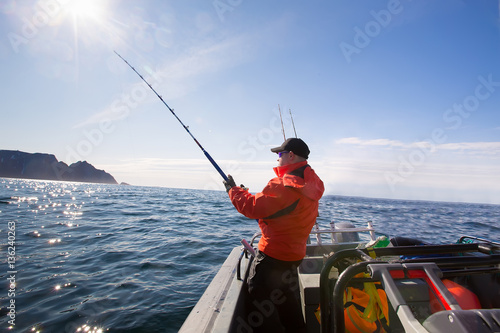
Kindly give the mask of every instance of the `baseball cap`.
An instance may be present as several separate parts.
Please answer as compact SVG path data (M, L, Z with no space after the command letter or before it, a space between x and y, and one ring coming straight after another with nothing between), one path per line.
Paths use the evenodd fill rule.
M290 138L286 140L285 140L281 146L274 148L271 149L272 152L277 153L285 151L291 151L295 154L302 157L307 159L310 152L310 151L307 145L302 139L296 138Z

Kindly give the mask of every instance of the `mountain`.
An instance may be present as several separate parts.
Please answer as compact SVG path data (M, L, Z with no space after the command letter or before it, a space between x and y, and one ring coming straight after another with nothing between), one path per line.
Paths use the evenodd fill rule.
M17 178L52 180L83 182L113 184L118 184L113 176L103 170L99 170L85 161L79 161L68 166L66 163L58 161L54 155L41 153L28 153L19 151L5 150L0 150L0 177Z

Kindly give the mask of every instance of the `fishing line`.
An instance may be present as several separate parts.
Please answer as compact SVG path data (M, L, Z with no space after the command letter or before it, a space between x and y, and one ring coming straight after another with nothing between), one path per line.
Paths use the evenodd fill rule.
M191 137L196 143L202 151L206 157L226 182L228 178L222 170L209 154L192 134L187 127L180 119L175 113L173 109L169 107L169 106L151 85L147 81L132 65L119 54L115 50L114 53L124 61L149 87L163 103L175 117L184 128Z

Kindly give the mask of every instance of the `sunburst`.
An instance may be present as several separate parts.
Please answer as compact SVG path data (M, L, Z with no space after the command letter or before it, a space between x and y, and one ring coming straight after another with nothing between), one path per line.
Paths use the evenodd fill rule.
M103 18L105 10L103 4L107 1L93 0L71 0L66 6L66 8L70 14L72 14L74 18L84 20L92 19L91 20L99 21Z

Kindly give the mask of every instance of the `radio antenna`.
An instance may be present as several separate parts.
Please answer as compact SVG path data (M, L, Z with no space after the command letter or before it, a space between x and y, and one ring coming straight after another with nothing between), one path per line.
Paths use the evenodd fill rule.
M283 123L281 109L280 110L280 105L278 104L279 111L281 123L283 136L284 137L284 141L286 141L286 137Z
M293 127L295 135L296 139L297 137L297 135L294 123L293 117L291 111L291 109L289 109L289 111Z

